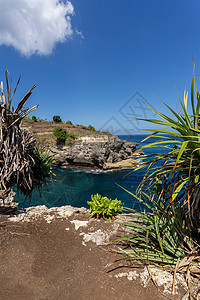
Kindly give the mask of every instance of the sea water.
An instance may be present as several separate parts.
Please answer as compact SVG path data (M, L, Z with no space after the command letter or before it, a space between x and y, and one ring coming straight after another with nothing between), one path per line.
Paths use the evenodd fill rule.
M124 204L124 206L141 210L145 209L134 197L124 190L125 189L136 195L137 189L145 173L143 169L136 171L132 169L111 170L107 171L97 170L84 170L60 167L53 167L53 174L54 172L53 180L43 189L40 194L38 190L33 191L31 198L26 198L18 192L15 198L19 204L19 208L23 208L38 205L46 205L48 208L66 205L70 205L78 207L88 207L87 201L91 201L91 195L98 194L109 197L109 198L121 200ZM135 142L139 143L138 149L150 142L152 142L152 139L140 143L147 136L141 135L132 135L130 136L119 136L120 138L131 142ZM145 155L164 152L162 148L151 148L143 150ZM144 156L141 161L146 158Z

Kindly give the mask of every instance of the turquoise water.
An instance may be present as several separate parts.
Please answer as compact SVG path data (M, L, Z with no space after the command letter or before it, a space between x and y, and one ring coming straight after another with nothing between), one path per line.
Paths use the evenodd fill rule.
M19 208L23 208L38 205L46 205L48 208L57 206L68 205L79 207L83 206L88 207L87 203L90 199L92 194L98 193L109 198L121 200L126 207L133 207L143 211L143 207L135 201L134 197L129 194L117 185L118 184L133 193L135 193L138 186L142 179L144 174L144 170L139 170L135 172L132 170L104 171L93 171L74 169L58 167L54 167L52 172L56 175L54 180L43 190L41 196L38 191L33 191L32 197L29 199L25 199L23 195L20 194L16 195L16 201L19 202ZM139 148L146 143L140 143L145 137L144 135L138 135L134 136L121 136L119 137L128 141L137 142L141 144L137 147ZM144 150L144 154L157 153L162 149L158 148L153 150L149 149Z

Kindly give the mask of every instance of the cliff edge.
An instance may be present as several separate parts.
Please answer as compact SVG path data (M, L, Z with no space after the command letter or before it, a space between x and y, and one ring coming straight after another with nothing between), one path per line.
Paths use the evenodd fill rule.
M120 168L124 167L129 168L135 166L136 162L129 157L143 154L141 150L136 150L137 143L133 142L129 142L122 140L116 136L112 135L96 135L88 135L82 136L80 140L76 142L69 142L67 146L63 145L59 145L56 147L51 147L51 151L55 156L56 163L60 165L67 165L89 167L95 167L103 169Z

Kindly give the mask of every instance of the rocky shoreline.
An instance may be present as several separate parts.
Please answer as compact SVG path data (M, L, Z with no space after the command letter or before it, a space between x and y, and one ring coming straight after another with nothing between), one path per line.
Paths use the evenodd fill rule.
M136 157L144 154L141 150L137 150L138 143L132 142L127 142L126 140L122 140L116 136L112 135L86 135L82 136L77 142L70 141L68 145L62 145L52 146L50 152L54 155L55 161L55 165L60 166L64 166L68 168L74 168L90 170L114 170L126 168L126 169L133 168L138 164L134 159L129 157ZM15 201L14 197L15 193L10 189L7 196L3 201L0 196L0 212L4 213L16 210L18 205Z
M137 150L138 143L132 142L127 142L126 140L122 140L116 136L112 135L85 135L80 138L79 141L74 142L69 140L68 145L64 145L58 144L57 147L51 147L51 152L54 156L57 165L63 165L68 167L89 168L96 169L94 168L105 169L111 169L130 168L135 167L137 163L129 157L143 155L143 152L141 150Z

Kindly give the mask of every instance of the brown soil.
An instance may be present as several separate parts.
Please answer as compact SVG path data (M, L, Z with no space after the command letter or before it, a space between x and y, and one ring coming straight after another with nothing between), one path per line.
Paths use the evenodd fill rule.
M112 263L117 259L122 257L120 255L110 251L114 245L104 246L98 246L91 241L87 242L85 247L82 243L84 238L79 234L84 229L80 228L76 231L74 225L70 221L74 219L84 220L87 219L79 214L75 214L67 219L55 219L49 224L42 218L38 220L29 222L10 222L7 216L0 215L0 239L1 243L0 254L1 273L0 278L0 300L30 300L34 299L49 300L67 300L65 299L75 300L79 299L86 300L99 300L103 299L128 300L141 300L180 299L180 295L175 297L169 296L165 296L155 287L150 280L146 288L137 280L129 281L126 277L116 278L115 275L123 272L133 270L129 267L122 267L128 263L123 261L116 263ZM90 228L84 231L101 228L108 228L112 224L102 220L98 222L92 219L90 222Z

